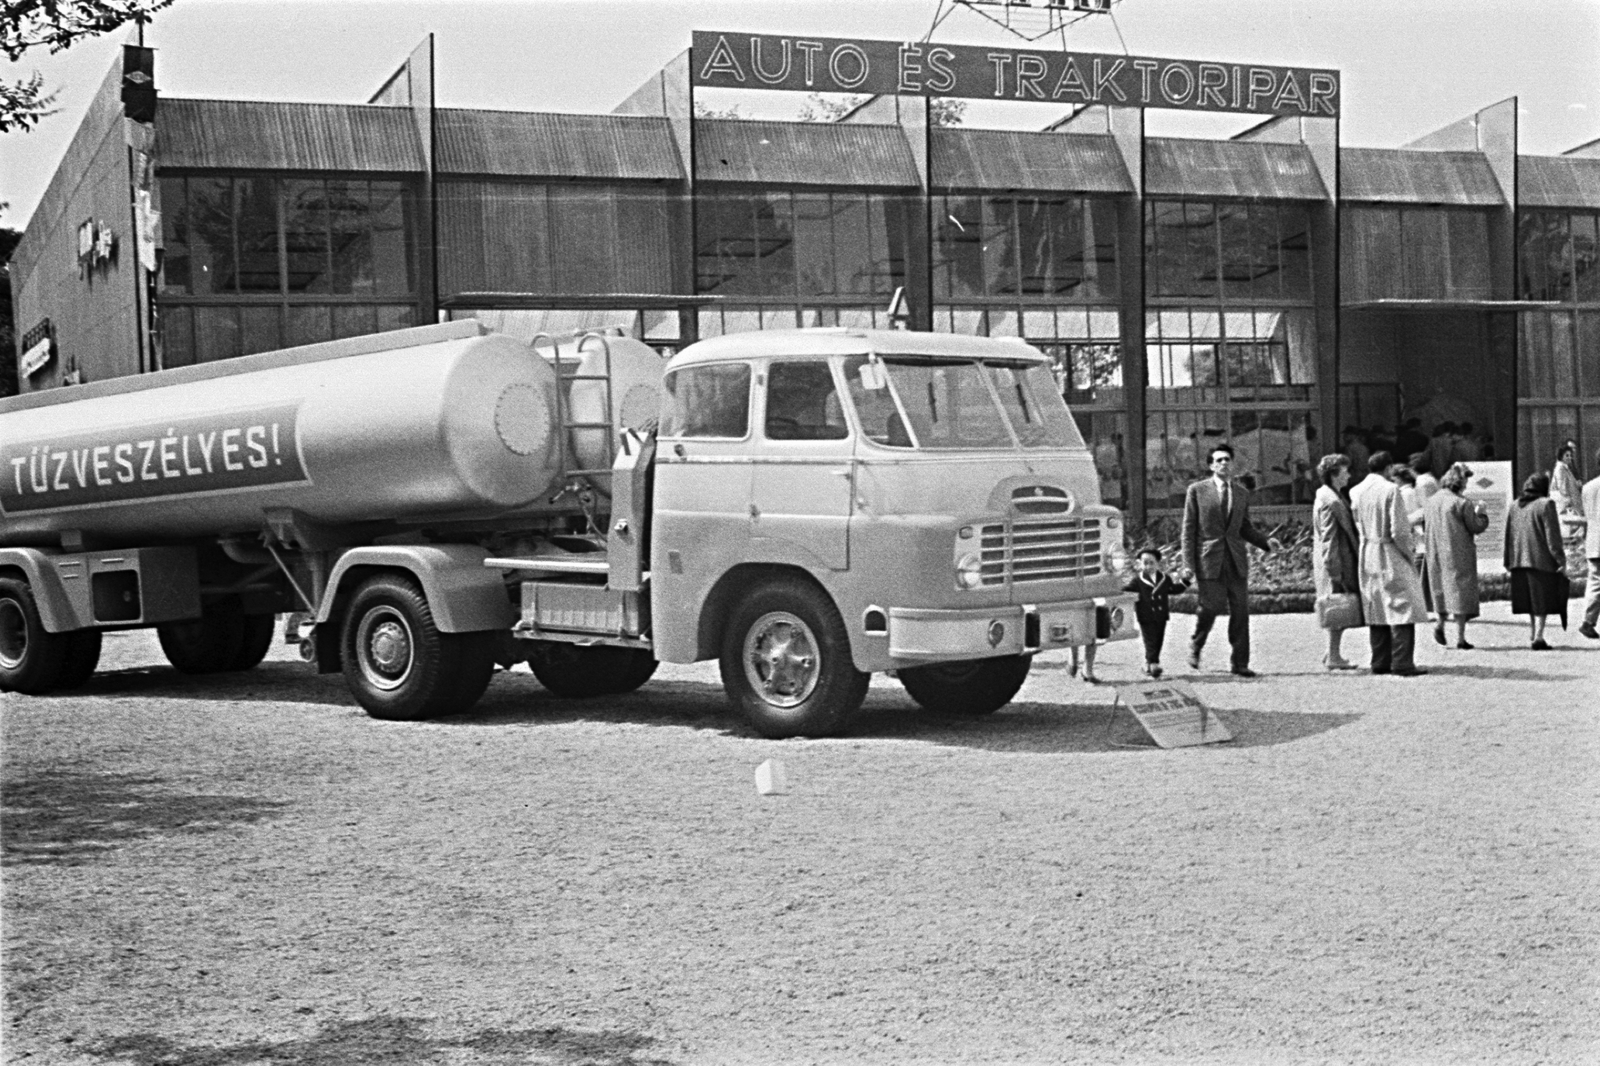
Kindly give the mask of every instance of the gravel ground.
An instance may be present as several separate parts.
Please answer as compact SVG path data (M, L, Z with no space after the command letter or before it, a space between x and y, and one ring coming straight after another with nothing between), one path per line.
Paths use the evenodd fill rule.
M148 633L108 638L105 672L69 698L0 697L3 761L4 1061L29 1063L242 1066L262 1064L1235 1063L1600 1063L1600 794L1600 645L1557 631L1557 651L1534 654L1503 604L1490 604L1473 653L1422 646L1425 679L1327 675L1315 667L1319 638L1308 615L1255 618L1257 681L1229 678L1220 642L1199 676L1181 666L1186 618L1168 636L1171 676L1190 678L1235 734L1232 743L1165 751L1142 745L1131 719L1113 717L1114 688L1069 678L1060 656L1042 658L1017 702L986 721L949 723L921 716L893 680L876 679L859 725L844 739L775 743L750 736L726 714L712 664L666 669L637 695L596 704L554 700L523 671L499 677L473 715L422 725L376 723L353 706L338 677L315 677L281 648L256 672L205 681L172 673ZM1106 681L1139 680L1137 640L1102 653ZM784 760L791 793L759 797L752 772L768 757Z

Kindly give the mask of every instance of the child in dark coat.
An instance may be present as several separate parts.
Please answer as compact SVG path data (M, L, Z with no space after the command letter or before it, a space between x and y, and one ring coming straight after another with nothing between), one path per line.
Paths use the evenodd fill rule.
M1171 596L1182 592L1189 587L1189 582L1179 577L1168 574L1161 569L1161 556L1158 549L1152 547L1141 550L1138 559L1139 572L1124 590L1137 593L1138 599L1135 610L1145 648L1146 658L1145 672L1153 677L1160 678L1163 672L1159 662L1170 612L1169 601Z

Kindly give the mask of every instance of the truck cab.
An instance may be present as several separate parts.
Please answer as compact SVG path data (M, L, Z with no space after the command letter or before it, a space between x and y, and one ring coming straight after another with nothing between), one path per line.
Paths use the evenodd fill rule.
M871 672L894 671L919 703L950 713L988 713L1012 699L1037 652L1133 636L1131 598L1121 591L1125 557L1121 514L1099 502L1095 466L1040 352L1021 342L895 331L811 329L728 336L691 345L667 365L655 451L648 549L650 634L656 659L671 663L719 658L728 693L761 732L776 736L832 732L858 708Z

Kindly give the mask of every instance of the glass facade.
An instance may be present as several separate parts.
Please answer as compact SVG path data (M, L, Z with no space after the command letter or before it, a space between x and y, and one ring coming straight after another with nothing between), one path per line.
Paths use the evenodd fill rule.
M411 193L405 182L348 178L241 175L164 175L160 180L164 248L157 290L162 365L171 367L416 325L416 226Z
M1309 211L1295 203L1172 201L1145 203L1146 353L1145 501L1152 511L1181 508L1188 483L1206 476L1209 446L1226 441L1237 449L1235 471L1261 506L1307 505L1315 489L1311 474L1316 437L1317 383Z
M1095 456L1103 500L1126 507L1129 489L1125 459L1126 412L1123 377L1124 360L1119 312L1120 282L1116 239L1116 202L1106 197L1068 196L970 195L949 193L931 197L933 330L979 336L1023 338L1049 356L1058 388L1073 410L1079 430Z
M1560 306L1525 310L1518 314L1518 477L1551 468L1562 440L1577 442L1579 474L1586 479L1597 475L1595 453L1600 446L1600 239L1600 211L1524 210L1518 217L1518 297L1524 300L1550 302Z
M675 291L672 257L675 196L664 185L644 183L623 184L492 181L448 179L437 183L439 287L442 300L468 293L575 295L625 293L663 293Z
M1520 475L1547 467L1560 440L1576 439L1587 468L1600 438L1600 209L1527 209L1516 213L1514 269L1490 276L1512 229L1497 208L1362 202L1325 206L1290 200L1161 196L1138 202L1107 194L833 187L701 181L692 193L667 180L436 175L430 238L420 177L177 169L159 175L163 257L151 300L161 366L175 366L419 324L443 315L477 318L512 336L617 328L669 354L700 337L793 327L893 328L888 301L901 287L938 332L1023 339L1041 349L1092 453L1107 502L1160 514L1178 509L1187 483L1204 475L1207 444L1228 439L1262 506L1304 507L1311 498L1313 461L1336 444L1320 413L1366 428L1469 414L1503 440L1515 436ZM1315 324L1340 316L1339 395L1325 398L1317 373L1334 359ZM1144 367L1130 380L1127 330L1143 321ZM1340 304L1322 267L1337 226ZM1118 245L1133 210L1140 215L1143 248ZM1128 286L1128 256L1142 256L1143 299Z
M723 298L700 311L699 330L702 338L749 330L815 326L888 327L886 308L895 290L905 284L907 254L920 199L906 195L863 191L724 187L703 186L695 195L695 292Z

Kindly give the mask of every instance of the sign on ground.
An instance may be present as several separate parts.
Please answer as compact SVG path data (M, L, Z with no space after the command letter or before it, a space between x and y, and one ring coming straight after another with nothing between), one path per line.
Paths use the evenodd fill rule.
M1127 707L1156 744L1165 749L1232 740L1232 734L1185 681L1151 682L1117 687L1117 700Z

